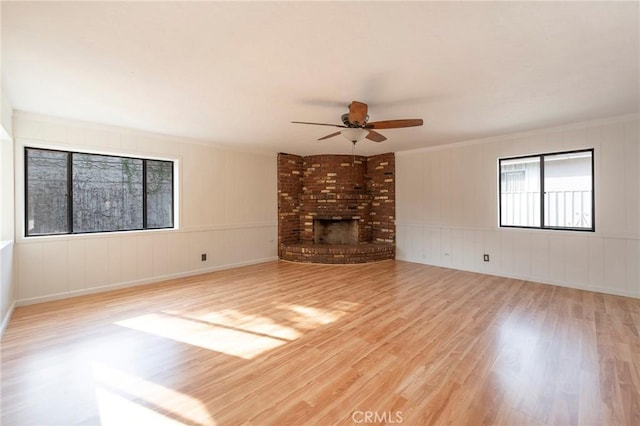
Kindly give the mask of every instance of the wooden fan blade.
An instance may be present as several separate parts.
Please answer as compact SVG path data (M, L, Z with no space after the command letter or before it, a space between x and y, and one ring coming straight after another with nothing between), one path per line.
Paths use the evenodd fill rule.
M382 142L386 140L387 138L381 134L372 130L369 130L369 132L366 138L375 142Z
M333 133L318 139L318 141L328 139L338 135L340 135L341 132L339 131L334 133Z
M352 101L352 102L349 106L349 123L359 126L363 125L366 121L367 117L368 108L367 104L360 102L356 101Z
M423 119L401 119L399 120L391 120L372 122L366 124L365 128L370 129L388 129L410 127L419 126L423 125Z
M332 124L323 123L307 122L293 121L290 123L301 124L318 125L325 126L329 126L342 128L346 128L348 126Z

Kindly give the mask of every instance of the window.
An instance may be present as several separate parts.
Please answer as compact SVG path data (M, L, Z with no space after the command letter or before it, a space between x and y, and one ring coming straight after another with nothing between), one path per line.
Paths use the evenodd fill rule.
M593 149L545 154L499 159L500 227L514 227L571 230L594 231L594 166Z
M26 193L25 198L26 236L50 235L169 228L173 228L173 162L105 155L30 148L25 148L25 159Z

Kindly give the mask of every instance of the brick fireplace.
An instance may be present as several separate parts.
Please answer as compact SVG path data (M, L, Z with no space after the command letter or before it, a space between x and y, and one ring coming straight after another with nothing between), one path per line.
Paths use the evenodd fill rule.
M324 263L361 263L395 258L395 158L393 153L372 156L328 155L301 156L279 153L278 158L278 252L281 259L303 262Z

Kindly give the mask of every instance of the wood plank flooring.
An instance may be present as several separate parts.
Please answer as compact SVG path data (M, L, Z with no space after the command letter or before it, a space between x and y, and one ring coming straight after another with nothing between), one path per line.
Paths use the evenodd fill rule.
M17 308L1 342L1 419L3 425L145 424L228 425L339 425L369 424L640 425L640 300L569 289L398 261L387 261L375 264L342 266L312 265L274 262L106 293Z

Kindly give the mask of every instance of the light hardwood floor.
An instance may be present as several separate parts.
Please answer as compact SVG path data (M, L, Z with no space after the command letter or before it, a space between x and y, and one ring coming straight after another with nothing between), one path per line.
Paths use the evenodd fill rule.
M89 424L283 425L330 424L512 424L640 425L640 300L632 299L397 261L387 261L376 264L345 266L308 265L274 262L118 291L17 308L2 341L1 375L2 425Z

